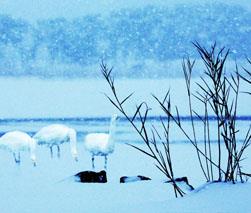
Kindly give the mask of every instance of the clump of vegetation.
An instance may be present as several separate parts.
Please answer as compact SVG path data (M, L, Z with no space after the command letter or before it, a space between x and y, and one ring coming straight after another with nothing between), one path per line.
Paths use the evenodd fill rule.
M133 147L155 160L156 166L167 178L167 179L173 186L176 197L181 196L185 194L180 187L176 184L175 179L170 149L170 143L169 134L171 117L168 114L167 118L167 122L165 124L162 118L161 119L163 130L163 134L162 136L153 124L149 129L146 124L149 110L150 110L146 102L141 102L136 108L135 112L133 116L129 116L124 106L125 102L133 95L133 93L122 99L119 98L117 92L114 81L114 79L111 74L112 72L112 68L110 69L102 62L101 68L103 75L108 83L112 91L113 99L108 96L107 97L110 101L125 117L130 123L144 142L148 150L144 150L136 146L128 144ZM171 107L169 99L167 108L169 111ZM161 142L159 145L157 141L158 138ZM167 98L169 93L168 91L166 98ZM164 151L160 147L161 145ZM136 122L139 120L141 122Z
M134 128L145 143L147 149L145 150L130 144L133 147L155 160L157 168L167 177L168 181L172 183L176 197L181 196L185 194L177 185L174 178L173 165L170 149L170 130L171 124L177 125L187 139L194 147L196 151L200 167L205 177L206 181L230 181L234 183L238 181L244 182L243 175L249 175L242 171L241 163L245 151L251 142L251 128L247 131L246 136L242 142L236 138L239 131L236 124L237 118L237 111L240 82L240 77L237 64L233 73L225 73L225 63L229 54L229 50L225 50L225 48L217 49L215 44L208 50L196 42L194 45L205 65L205 76L201 76L201 81L196 83L198 87L198 91L193 92L191 89L191 82L192 72L196 61L189 58L183 59L182 65L188 97L188 106L190 114L190 120L192 129L192 133L183 127L180 117L178 107L176 106L173 114L170 94L169 90L163 99L153 96L156 101L158 102L166 117L160 117L162 129L158 129L153 125L146 125L150 108L146 102L142 102L137 106L133 115L130 117L126 110L125 103L133 94L131 94L122 99L119 98L112 74L112 68L108 69L106 65L102 62L101 67L102 73L110 87L112 92L112 97L106 96L110 101L126 118ZM203 146L199 146L197 138L197 134L194 122L195 118L201 120L203 125ZM213 153L211 134L217 134L217 153ZM202 104L204 114L202 115L194 110L194 100L198 103ZM214 124L216 127L216 132L212 132ZM210 119L212 115L216 119L212 121ZM251 73L247 73L251 76Z
M242 168L240 164L242 160L243 154L246 149L250 144L251 137L249 129L240 147L237 145L240 145L237 135L239 131L237 128L237 110L239 93L240 81L238 66L236 65L234 73L225 73L225 63L229 54L229 50L222 48L217 51L216 43L208 50L200 45L199 43L193 43L205 65L205 77L201 76L201 82L197 82L199 89L196 93L192 93L190 84L192 72L195 61L191 62L189 58L183 61L183 71L184 73L188 96L192 130L194 136L190 137L181 125L178 119L170 112L162 107L168 115L169 113L174 121L184 133L188 140L195 146L202 171L207 181L230 181L234 182L239 180L243 182ZM202 150L198 149L198 147L193 119L194 117L198 117L202 121L204 128L204 149ZM204 115L199 115L193 108L193 104L191 100L191 95L193 95L198 101L202 103L204 110ZM218 159L213 159L211 145L212 141L210 137L212 134L216 134L218 150L216 155ZM210 122L209 120L209 111L216 121ZM216 125L216 132L211 132L212 126ZM214 168L215 166L217 170L217 176ZM226 156L222 155L226 152Z

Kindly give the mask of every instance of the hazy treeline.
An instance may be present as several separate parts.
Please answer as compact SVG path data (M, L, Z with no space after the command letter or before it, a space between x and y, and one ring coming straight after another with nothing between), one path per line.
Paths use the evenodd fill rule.
M195 40L205 45L209 45L216 40L221 45L231 48L233 58L244 58L251 55L251 12L241 7L219 4L209 5L181 5L170 8L151 6L134 9L125 9L111 13L105 16L97 15L87 15L71 20L67 20L63 18L42 20L32 24L22 19L17 19L4 15L0 15L0 75L31 75L44 77L57 76L71 77L84 76L96 76L98 71L97 66L102 58L123 69L118 70L119 75L124 76L133 73L135 77L140 76L151 76L154 66L159 67L154 70L156 76L164 76L168 74L166 62L180 59L188 54L193 57L197 57L191 42Z

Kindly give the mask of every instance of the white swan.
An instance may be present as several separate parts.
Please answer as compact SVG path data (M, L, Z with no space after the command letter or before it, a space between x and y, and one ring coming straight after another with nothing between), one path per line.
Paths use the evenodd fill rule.
M13 155L15 162L19 164L20 162L20 151L29 151L30 153L30 157L32 161L34 166L36 166L36 159L35 152L36 144L35 140L30 137L27 133L19 131L12 131L4 134L0 139L0 147L4 149L6 149L13 153Z
M53 157L53 146L56 146L58 151L58 157L60 157L60 149L59 145L66 142L70 142L71 149L71 153L73 157L77 162L78 158L77 149L76 145L77 141L76 132L75 130L64 125L58 124L55 124L44 127L36 133L33 137L39 145L45 144L46 145L50 148L51 153L51 157Z
M107 167L107 155L114 152L114 137L116 125L117 116L116 114L112 116L110 124L109 133L110 134L104 133L91 133L86 135L84 143L85 147L85 149L89 151L92 155L92 167L94 170L94 157L97 156L104 156L105 158L105 170Z

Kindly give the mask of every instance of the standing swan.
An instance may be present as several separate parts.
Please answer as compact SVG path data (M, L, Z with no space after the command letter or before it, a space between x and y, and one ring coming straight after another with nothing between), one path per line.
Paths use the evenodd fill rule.
M105 158L105 165L104 167L106 170L107 166L107 155L114 152L114 137L116 125L117 116L116 114L112 116L110 124L109 133L110 134L102 133L91 133L86 135L84 143L86 150L88 150L92 155L92 167L94 170L94 157L97 156L104 156Z
M36 140L37 144L46 144L50 149L51 153L51 157L53 157L53 146L56 146L58 151L58 157L60 157L60 149L59 145L66 142L70 142L71 149L71 153L73 157L76 161L78 160L76 144L77 142L76 136L76 132L75 130L64 125L58 124L55 124L44 127L36 133L33 137Z
M30 153L30 157L32 161L34 166L36 166L36 159L35 152L36 144L35 140L30 137L27 133L19 131L12 131L4 134L0 139L0 147L4 149L6 149L13 153L13 155L14 159L17 164L20 164L21 159L20 158L20 151L29 151Z

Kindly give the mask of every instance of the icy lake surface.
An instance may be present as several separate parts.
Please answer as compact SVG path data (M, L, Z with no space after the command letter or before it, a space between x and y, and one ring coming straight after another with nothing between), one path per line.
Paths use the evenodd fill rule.
M69 126L73 128L77 131L77 139L79 143L82 143L86 134L91 133L103 133L101 132L109 133L109 127L110 117L92 117L90 118L80 117L78 118L65 118L61 119L57 118L23 119L0 119L0 126L1 130L0 132L0 136L9 131L17 130L21 130L26 132L32 136L41 128L48 125L53 124L63 124ZM120 117L116 127L116 133L117 143L127 144L126 143L132 144L137 143L135 144L143 143L142 141L130 124L124 117ZM237 128L241 131L237 134L240 138L244 139L246 133L248 129L250 124L251 118L250 116L239 116L237 123ZM188 143L188 141L176 125L171 121L171 143ZM158 130L160 134L164 132L159 117L155 116L148 119L146 123L149 128L153 125ZM198 142L203 143L203 126L201 121L197 120L195 122L195 127L196 129ZM181 118L182 125L186 131L192 133L190 118L189 116L185 116ZM211 128L211 140L216 143L216 135L214 135L217 129L213 127L216 126L216 122L214 118L210 118ZM135 125L140 126L139 120L137 120Z
M121 143L138 143L140 139L126 120L107 99L104 94L105 93L111 96L111 92L107 84L104 79L89 79L49 80L33 78L0 78L0 84L2 88L0 92L1 107L0 114L0 133L1 135L8 131L19 130L27 132L31 135L35 134L42 127L50 124L61 123L76 129L78 136L78 141L82 142L85 135L91 132L108 132L110 118L112 114L117 113L120 118L118 122L116 135ZM160 116L166 118L160 107L151 95L153 94L162 99L170 88L171 94L171 100L173 107L177 105L184 127L187 131L191 131L186 90L184 80L179 79L119 79L114 81L119 95L121 99L134 91L134 94L125 106L128 114L132 116L135 110L135 106L140 104L141 101L146 101L152 109L149 114L148 126L154 125L161 132ZM248 94L240 93L238 105L238 128L242 130L239 134L242 139L251 121L249 98ZM185 142L185 138L174 124L171 124L171 133L174 137L171 136L171 142ZM197 118L195 125L198 132L198 139L202 140L203 128L199 128L202 124ZM198 114L203 115L202 107L197 100L193 99L194 107ZM200 80L195 78L192 83L192 88L194 92L198 90L196 83ZM242 83L240 91L249 91L249 85ZM213 125L215 121L212 116L211 121ZM216 136L212 135L212 139Z
M118 112L112 105L105 96L104 93L111 95L110 89L105 81L100 74L99 78L95 79L68 79L61 80L59 79L49 80L34 78L0 78L0 83L1 87L0 96L1 103L0 118L54 118L109 117L113 114ZM165 97L167 91L170 89L171 99L172 105L178 107L180 115L185 116L189 115L188 102L184 78L150 79L121 79L115 77L115 85L120 98L122 99L134 92L130 100L126 103L125 107L128 111L128 115L132 115L135 110L135 106L143 101L147 102L152 109L149 113L150 116L156 116L163 115L160 107L154 99L153 94L161 99ZM241 92L246 91L250 92L250 84L245 84L242 80L240 90L238 106L238 115L250 116L250 96ZM202 106L194 99L194 109L199 114L203 114ZM198 89L196 83L201 81L195 77L191 82L192 90L195 94Z
M77 129L79 141L82 141L84 135L90 132L107 132L111 115L117 113L121 119L118 121L117 133L120 137L121 142L138 141L137 135L127 138L133 131L124 118L108 100L103 93L107 93L112 98L110 89L104 79L100 78L96 79L49 80L33 78L0 78L0 83L1 87L0 96L1 103L0 118L1 133L17 129L27 132L32 135L42 127L54 123L61 123ZM190 128L187 94L184 79L179 78L175 79L171 79L115 79L115 84L120 98L122 99L132 92L135 92L131 98L125 105L128 115L132 116L136 108L142 101L146 101L152 110L148 113L151 119L147 122L161 128L159 117L165 116L157 102L152 95L154 95L162 99L170 88L172 107L178 106L179 113L188 129ZM244 130L248 128L250 119L250 97L246 94L240 92L238 105L239 127ZM197 100L193 99L193 105L198 114L203 115L202 105L199 104ZM175 125L172 126L176 141L182 141L183 139ZM200 80L195 78L192 82L192 88L193 92L199 91L196 82ZM240 91L250 91L249 85L241 83ZM198 120L194 125L199 126L202 125Z

